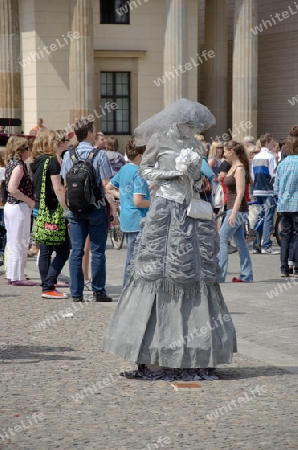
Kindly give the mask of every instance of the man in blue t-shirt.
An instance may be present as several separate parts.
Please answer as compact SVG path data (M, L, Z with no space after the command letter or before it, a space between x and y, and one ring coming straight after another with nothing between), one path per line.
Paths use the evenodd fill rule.
M127 256L124 274L123 287L125 286L128 275L128 268L131 262L134 252L134 248L137 237L140 230L140 221L146 214L150 205L150 194L147 181L138 174L138 167L142 161L142 156L146 149L145 145L141 147L136 147L133 139L130 139L126 146L126 154L130 162L121 168L117 174L112 178L106 188L108 192L112 192L115 197L120 197L121 210L120 219L120 227L122 231L126 233L127 247Z

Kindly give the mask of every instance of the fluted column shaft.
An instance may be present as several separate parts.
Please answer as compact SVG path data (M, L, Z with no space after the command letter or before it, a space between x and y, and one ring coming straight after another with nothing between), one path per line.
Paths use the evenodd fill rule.
M228 36L227 7L226 0L209 0L205 2L205 50L214 52L215 57L211 58L204 62L204 75L205 80L204 91L204 95L205 103L212 112L216 118L216 125L205 134L215 138L215 134L221 136L228 131L227 114L228 69Z
M187 0L166 0L166 24L164 50L164 74L165 78L164 91L164 108L181 97L187 97L187 73L183 67L187 60Z
M0 49L0 118L21 118L21 80L20 69L21 67L19 63L20 59L20 37L18 0L1 0L0 3L1 10L0 17L0 38L1 42Z
M72 124L76 118L91 115L94 108L93 77L93 0L71 0L71 29L72 33L78 32L80 37L77 39L73 39L70 43L69 73L70 91L70 119Z
M250 30L257 25L257 0L236 0L235 5L234 40L233 67L233 96L232 119L232 126L233 134L236 140L241 141L247 134L257 136L257 85L258 45L257 36ZM248 121L252 124L251 128L247 125Z

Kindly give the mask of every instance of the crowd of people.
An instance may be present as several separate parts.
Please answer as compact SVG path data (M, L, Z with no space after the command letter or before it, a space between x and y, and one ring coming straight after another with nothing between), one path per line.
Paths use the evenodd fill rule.
M222 270L221 282L225 281L228 265L228 254L238 250L240 261L240 276L233 278L232 282L253 281L252 265L245 237L247 223L252 231L257 224L252 247L252 253L269 254L280 253L272 247L272 236L276 211L283 213L284 204L289 192L295 198L292 194L294 182L290 186L279 178L290 178L280 170L276 170L289 153L292 157L290 147L295 140L293 128L288 139L277 142L270 133L264 133L256 143L254 136L246 136L242 143L214 141L211 145L206 143L203 135L196 134L196 139L202 144L204 152L201 164L201 176L204 180L204 186L201 190L201 198L212 203L215 219L218 215L225 218L217 226L220 236L219 262ZM10 254L16 241L18 247L24 247L18 262L22 267L27 256L41 255L40 261L41 279L44 284L46 266L43 262L44 248L30 239L34 217L38 215L38 205L41 170L36 170L36 166L50 155L54 157L49 165L47 179L47 202L50 209L55 209L58 199L55 189L59 189L59 203L66 208L64 200L65 190L63 181L68 167L67 156L61 172L63 158L69 148L70 140L75 134L59 130L49 135L40 135L41 132L50 132L43 124L43 119L39 118L36 125L30 132L32 139L18 138L11 137L7 146L6 165L2 156L0 162L1 179L7 171L6 180L12 177L6 211L8 228L11 205L20 205L12 210L35 204L32 213L29 207L30 222L29 231L22 227L22 235L15 236L8 233L7 238L14 240L8 248L8 267L17 256ZM78 140L77 152L84 146L89 149L94 146L103 150L104 160L98 158L101 183L104 189L115 214L112 198L116 196L120 197L123 211L121 227L126 234L128 245L128 253L123 283L124 287L128 275L127 268L132 258L135 240L140 230L139 220L146 215L150 203L150 194L142 192L140 200L135 203L132 196L128 199L127 191L119 185L119 175L115 176L128 161L134 171L125 170L129 177L136 173L146 146L136 147L133 140L128 142L125 155L119 152L119 141L114 135L106 139L103 133L94 131L95 135L88 138L89 142ZM289 241L288 254L284 249L284 244L281 245L281 276L287 276L298 272L295 266L296 252L295 227L288 224L283 217L282 230L283 242ZM94 290L89 275L90 233L88 231L82 255L83 281L79 290L75 289L73 297L81 298L85 288L100 293L106 293L101 281ZM9 267L7 277L12 283L32 285L26 278L22 270L12 274ZM127 224L126 211L131 211L125 200L132 201L135 225ZM52 283L52 289L44 288L47 295L66 297L64 294L57 292ZM136 155L138 162L131 161L129 155L132 149L140 151ZM31 202L21 200L28 192ZM3 204L1 214L1 221L5 224ZM137 184L140 188L142 177L138 176ZM51 254L57 255L61 252L51 249ZM31 244L30 249L25 249L29 239ZM2 257L6 238L0 252ZM280 193L281 185L287 192ZM147 190L150 182L143 184ZM62 269L60 262L58 269L59 274ZM153 182L150 188L155 193ZM54 259L48 254L48 261ZM35 180L34 187L29 184ZM65 263L69 255L63 258ZM146 203L146 207L138 206ZM235 246L231 246L231 238ZM284 258L288 258L287 265ZM59 285L57 279L55 285Z
M253 136L246 136L242 142L231 141L227 142L213 142L208 157L208 162L214 173L211 201L215 216L225 217L219 228L220 240L219 263L222 270L222 282L225 281L228 264L228 254L234 252L234 248L230 244L232 238L238 252L240 260L240 277L233 277L232 282L253 282L252 264L247 243L249 237L253 236L252 253L272 255L280 253L280 268L282 278L297 274L297 256L296 252L297 244L297 228L294 220L298 207L296 202L298 186L297 150L295 148L298 131L294 126L290 131L287 139L277 141L271 133L265 133L256 141ZM273 247L273 232L277 214L281 214L281 250ZM290 226L284 216L287 211L292 218ZM282 170L287 165L284 161L288 156L287 163L292 169ZM222 196L218 204L217 195L222 189Z
M13 136L9 138L2 170L8 195L3 219L7 232L7 282L15 286L34 286L23 272L30 242L33 254L39 253L39 268L43 298L67 298L67 294L59 291L59 276L69 257L70 294L74 302L84 302L84 289L93 290L93 302L112 302L106 291L106 243L109 226L118 222L114 198L120 197L121 207L120 226L127 239L127 257L124 271L122 293L104 337L103 350L138 363L137 377L172 377L176 370L188 371L188 376L208 379L213 377L211 369L222 363L230 363L236 348L235 330L220 290L220 283L226 281L230 248L239 253L240 265L239 277L233 277L232 282L253 282L253 267L247 242L247 227L253 231L252 253L270 255L277 253L272 244L273 223L276 211L282 216L280 271L281 277L298 276L298 125L292 128L287 139L278 143L270 133L263 133L258 141L247 135L242 142L235 141L206 143L202 133L216 123L212 113L201 104L185 99L180 99L136 128L133 137L127 141L125 157L120 151L117 138L113 136L106 139L103 132L97 132L93 122L84 117L76 122L74 133L46 129L41 118L31 133L32 139ZM68 209L68 176L76 161L87 161L90 157L97 193L89 208L81 210ZM51 244L30 241L30 232L39 213L43 196L50 215L61 205L64 211L65 233L63 242ZM212 204L213 221L191 216L189 206L199 193L200 202ZM179 348L171 349L170 342L176 342L179 335L187 337ZM182 154L185 159L183 169L176 163ZM70 147L70 140L75 133L77 143ZM89 255L91 251L91 280L89 276ZM217 328L208 327L216 320ZM223 216L221 226L216 219Z

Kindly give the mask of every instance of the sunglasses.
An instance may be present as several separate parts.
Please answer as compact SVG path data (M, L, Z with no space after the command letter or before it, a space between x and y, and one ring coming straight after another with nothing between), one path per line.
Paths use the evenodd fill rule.
M223 149L225 147L221 146L217 146L219 147L216 147L216 149Z

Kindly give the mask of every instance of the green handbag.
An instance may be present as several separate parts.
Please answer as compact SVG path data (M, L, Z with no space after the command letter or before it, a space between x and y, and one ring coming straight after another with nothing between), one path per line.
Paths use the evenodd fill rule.
M63 209L59 202L56 210L51 214L48 209L45 203L46 175L47 169L51 155L44 163L41 185L40 196L40 205L37 217L36 218L33 230L33 236L34 240L41 244L50 245L60 245L65 241L66 223L65 219L63 217Z

